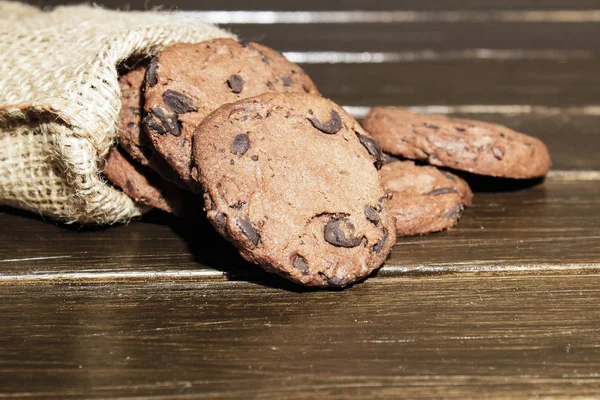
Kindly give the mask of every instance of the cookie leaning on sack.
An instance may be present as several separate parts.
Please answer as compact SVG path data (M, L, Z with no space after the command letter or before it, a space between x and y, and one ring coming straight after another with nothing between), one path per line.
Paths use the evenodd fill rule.
M417 160L424 160L433 165L451 168L488 176L523 179L544 176L550 168L551 162L547 148L541 140L512 130L503 126L484 122L437 115L426 115L414 113L408 110L379 107L374 107L363 121L363 126L380 144L384 151L405 158Z
M149 139L155 148L164 158L183 181L194 184L190 179L190 168L193 131L208 114L222 105L267 92L295 92L319 94L312 81L299 66L289 61L279 53L265 46L255 43L243 44L230 39L219 39L195 44L180 44L169 47L152 60L147 73L145 84L144 126Z
M294 93L284 94L269 93L223 106L208 116L194 133L193 160L193 174L205 189L205 203L209 220L221 234L234 243L244 258L299 283L316 286L345 286L365 277L383 263L395 242L394 221L388 209L388 202L379 179L376 166L381 165L381 150L356 121L339 106L324 98L307 94Z
M130 162L138 163L140 166L150 168L164 179L183 189L187 189L186 185L170 167L158 152L154 149L142 127L143 100L142 89L149 62L144 60L136 65L119 79L119 86L121 90L121 100L122 104L119 116L119 126L117 139L119 147L130 156L119 163ZM137 168L135 165L130 168Z

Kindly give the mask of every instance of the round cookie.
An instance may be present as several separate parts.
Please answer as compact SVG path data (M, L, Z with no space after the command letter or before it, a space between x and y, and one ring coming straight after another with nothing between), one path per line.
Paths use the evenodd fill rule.
M384 165L379 172L383 187L393 195L390 201L390 212L396 219L396 232L398 236L403 236L430 233L451 228L457 223L463 211L463 206L471 206L473 195L467 183L457 176L430 166L417 166L411 161L397 161Z
M138 165L130 159L118 147L113 147L108 154L103 174L107 179L135 201L146 206L157 208L175 215L195 218L199 216L198 203L202 201L199 197L184 191L167 181L163 180L148 168Z
M394 222L388 210L388 201L380 182L376 167L381 164L382 154L377 145L351 116L336 104L322 97L300 93L286 94L267 93L260 96L225 105L208 116L194 133L192 176L200 181L205 191L205 203L209 219L218 231L236 245L243 257L298 283L315 286L345 286L366 276L383 263L395 242Z
M217 39L194 44L177 44L169 47L152 60L147 72L145 86L144 125L149 138L156 149L167 161L181 178L186 182L190 180L191 143L193 131L208 114L222 105L267 92L303 92L318 94L318 90L301 68L270 48L254 43L242 44L231 39Z
M121 100L122 104L119 116L119 125L118 138L119 146L132 157L135 161L144 166L150 166L150 161L151 145L141 128L142 100L142 88L148 64L147 61L139 64L122 76L119 80L119 85L121 92Z
M372 109L363 122L363 127L378 141L385 152L411 159L424 160L433 165L446 167L494 177L519 178L533 178L545 175L551 167L551 160L547 149L543 142L536 138L519 133L500 125L464 119L451 118L446 116L417 114L404 109L377 107Z
M119 116L118 143L120 148L126 152L137 163L151 168L164 178L174 183L181 188L186 188L186 186L179 177L164 160L161 156L156 153L153 148L141 126L142 119L143 103L142 90L146 72L148 66L148 62L141 62L125 74L119 80L119 84L121 91L121 100L122 104Z

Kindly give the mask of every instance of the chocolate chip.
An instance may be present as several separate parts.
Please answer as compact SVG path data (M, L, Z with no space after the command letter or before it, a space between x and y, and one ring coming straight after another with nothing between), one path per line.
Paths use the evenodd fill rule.
M335 277L329 278L329 283L334 286L342 287L348 285L349 281L344 277L342 277L337 275L333 276Z
M384 228L383 231L383 236L373 248L373 251L377 253L380 253L382 250L389 236L389 232L388 230Z
M438 130L439 128L439 126L432 124L424 123L425 124L423 125L429 129Z
M157 70L158 66L157 61L158 61L156 57L153 57L149 64L148 70L147 68L145 79L149 87L154 87L157 83L158 82L157 77Z
M463 208L462 204L457 204L459 205L454 206L449 212L444 215L445 218L455 220L459 218L462 214L464 208Z
M126 185L125 185L130 195L132 195L135 191L135 187L131 180L127 179L126 181Z
M127 126L129 129L133 129L132 130L137 128L137 124L132 122L131 122L127 124Z
M466 130L465 128L459 127L455 127L456 131L461 132L465 132Z
M358 246L362 241L362 236L354 236L355 227L347 218L331 219L326 225L324 231L324 237L327 242L335 246L350 248Z
M360 134L361 133L356 132L360 142L367 150L372 157L375 158L375 165L377 169L380 169L384 162L383 158L383 154L381 149L379 145L375 140L368 136Z
M492 147L492 152L495 158L499 160L502 160L504 155L503 150L497 147Z
M255 246L257 246L260 240L260 236L256 230L248 219L237 219L237 225L249 241Z
M216 225L218 227L223 230L225 229L226 225L227 217L224 213L218 212L217 211L214 215L214 222Z
M307 263L305 259L301 256L300 255L296 255L293 260L293 264L294 268L300 271L304 275L308 275L309 271L309 268Z
M243 89L244 81L241 76L237 75L231 75L227 81L227 83L233 93L241 93Z
M378 224L380 220L380 216L378 211L374 208L368 205L364 208L366 218L371 222L376 225Z
M454 182L458 182L457 181L456 177L452 174L448 172L443 170L439 170L444 176Z
M338 132L342 127L342 123L341 119L339 115L336 111L332 110L331 113L331 119L324 123L320 122L317 118L308 118L314 128L315 128L326 134L334 134Z
M254 161L258 161L259 157L258 155L254 155L250 158Z
M197 108L191 105L191 99L182 93L169 89L164 92L162 96L164 103L173 111L178 114L190 112L197 111Z
M303 90L307 93L310 93L310 90L307 84L305 83L303 83L302 86Z
M434 196L451 193L457 193L457 191L455 189L451 188L437 188L439 189L435 189L427 193L427 195L431 195Z
M165 128L158 122L155 119L152 114L147 114L144 118L143 122L146 129L147 133L154 132L162 135L166 133L167 132Z
M246 153L250 146L250 140L248 135L244 133L240 133L242 134L238 134L234 137L232 146L231 151L233 154L242 155Z
M282 76L281 78L284 85L284 86L288 87L292 86L293 83L293 79L287 76Z
M168 114L163 108L159 106L155 106L152 110L152 114L157 117L165 131L170 133L174 136L180 136L181 134L179 123L177 119L177 114Z

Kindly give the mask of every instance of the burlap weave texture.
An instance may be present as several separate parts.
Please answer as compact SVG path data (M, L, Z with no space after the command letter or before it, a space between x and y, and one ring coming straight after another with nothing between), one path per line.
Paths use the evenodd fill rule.
M0 1L0 203L28 210L65 222L108 224L131 219L145 211L128 197L105 182L101 175L104 160L117 135L119 111L121 106L117 67L125 60L153 55L168 45L179 42L197 42L218 37L234 37L230 33L193 19L162 12L117 12L89 6L60 7L48 12L18 3Z

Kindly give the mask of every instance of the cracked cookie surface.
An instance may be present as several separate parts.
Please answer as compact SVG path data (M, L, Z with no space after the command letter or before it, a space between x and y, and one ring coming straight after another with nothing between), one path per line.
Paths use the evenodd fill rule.
M301 284L317 286L345 286L365 277L383 263L395 242L394 221L388 209L388 199L381 185L377 170L382 160L381 150L355 120L340 107L325 98L306 94L282 94L268 93L221 107L206 118L194 134L193 164L192 175L203 185L208 218L218 231L236 245L244 258Z
M406 109L378 107L372 109L363 122L363 126L380 144L383 151L409 159L426 160L429 164L451 168L489 176L526 179L545 175L551 167L550 155L544 143L538 139L515 131L503 126L484 122L464 119L452 118L446 116L418 114Z
M147 71L145 84L144 125L147 134L154 147L165 159L182 180L194 184L190 180L191 142L193 132L206 116L223 104L230 103L267 92L297 92L319 94L314 84L302 69L274 50L256 43L243 44L230 39L216 39L195 44L177 44L169 47L152 60Z
M440 170L432 166L419 166L410 161L394 161L383 166L379 172L383 187L392 193L389 212L394 216L396 223L396 231L398 236L405 236L435 232L451 228L457 223L462 214L464 206L471 206L473 195L467 183L456 175Z

